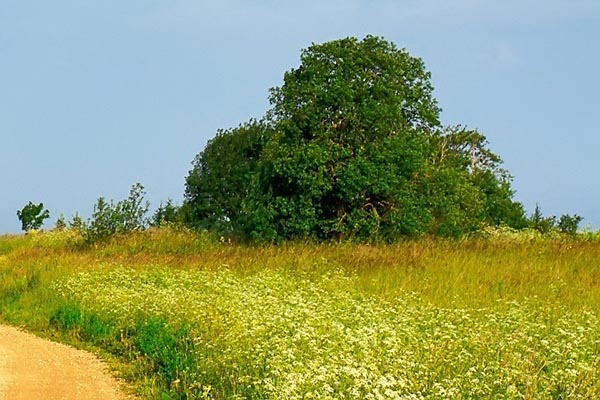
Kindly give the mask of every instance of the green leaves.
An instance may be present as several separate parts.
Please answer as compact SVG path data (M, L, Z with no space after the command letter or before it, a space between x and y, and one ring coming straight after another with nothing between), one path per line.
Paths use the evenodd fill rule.
M234 129L219 131L216 137L209 141L204 149L196 158L193 163L193 167L186 180L185 202L184 207L186 214L187 224L193 227L203 229L214 229L222 233L230 233L244 230L248 202L256 203L256 197L262 198L262 194L256 192L258 162L269 133L269 128L265 123L253 120Z
M350 238L361 241L394 240L401 236L427 233L456 236L479 229L487 224L523 225L524 217L521 205L513 201L509 174L500 167L501 159L488 149L486 137L477 131L459 127L441 128L439 120L440 109L434 97L429 73L421 60L381 38L368 36L361 40L349 38L313 45L302 51L300 66L285 73L282 86L270 90L270 101L272 106L263 122L252 121L237 128L218 132L197 157L186 181L186 208L189 225L260 240L314 239L325 240Z
M301 66L285 74L284 85L271 91L272 110L270 114L278 134L267 146L272 149L260 160L273 166L265 171L272 175L264 177L267 188L274 198L275 218L284 229L279 230L283 237L312 236L322 239L357 237L362 240L376 239L385 230L392 236L422 230L426 213L413 213L415 219L401 229L402 223L390 227L391 221L413 209L418 200L412 187L414 178L424 168L427 151L425 132L438 124L439 109L431 94L432 88L422 62L380 38L369 36L361 41L351 38L311 46L302 53Z
M23 207L23 209L17 211L17 217L21 222L23 231L37 230L42 226L44 220L50 217L49 211L44 209L44 203L34 204L29 200L28 204Z
M113 204L113 201L107 202L104 197L99 197L94 207L92 218L85 228L86 241L90 243L106 239L116 234L127 233L143 230L146 226L146 220L145 216L149 207L149 203L144 200L145 194L144 187L139 182L132 186L128 198Z

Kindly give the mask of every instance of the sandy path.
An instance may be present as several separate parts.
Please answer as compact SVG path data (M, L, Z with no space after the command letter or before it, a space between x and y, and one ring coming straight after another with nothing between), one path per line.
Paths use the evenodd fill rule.
M64 345L48 341L23 332L15 328L0 325L0 400L123 400L128 398L120 391L118 381L109 374L106 367L93 354L75 349Z

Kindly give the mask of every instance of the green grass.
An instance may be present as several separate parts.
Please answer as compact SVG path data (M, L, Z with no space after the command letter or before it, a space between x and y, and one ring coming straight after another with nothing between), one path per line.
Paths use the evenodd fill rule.
M84 247L76 234L52 232L36 236L0 238L0 316L7 322L22 325L41 334L95 349L116 359L122 374L135 384L142 398L187 399L205 398L292 399L392 398L411 399L470 398L587 399L600 397L600 240L592 234L576 240L558 237L544 239L529 233L494 232L490 237L457 241L425 239L381 246L292 244L257 247L225 244L206 235L195 235L185 231L164 229L121 237L98 246Z

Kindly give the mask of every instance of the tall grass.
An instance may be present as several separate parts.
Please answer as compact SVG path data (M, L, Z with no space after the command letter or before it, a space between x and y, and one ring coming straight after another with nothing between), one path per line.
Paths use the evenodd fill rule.
M600 300L600 241L592 235L581 239L504 234L454 241L426 238L389 245L325 244L291 244L255 247L228 244L208 235L173 229L160 229L119 237L95 246L86 246L74 232L52 232L35 236L4 237L0 239L0 316L4 320L65 341L94 347L118 358L124 376L136 383L140 394L147 398L591 398L600 397L600 327L598 323Z

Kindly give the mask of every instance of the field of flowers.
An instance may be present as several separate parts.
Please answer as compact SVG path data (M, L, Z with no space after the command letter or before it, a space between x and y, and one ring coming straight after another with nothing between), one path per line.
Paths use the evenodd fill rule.
M12 320L29 318L24 306L47 315L47 331L55 330L70 339L94 345L121 358L145 398L286 399L433 399L487 398L508 399L600 399L600 325L598 319L600 260L597 241L540 242L531 240L487 243L472 241L460 244L439 242L404 243L391 247L297 245L284 248L247 248L199 242L185 236L171 236L172 247L150 242L154 237L131 238L96 249L72 249L65 244L23 245L19 251L5 251L0 262L0 291L7 291L10 270L14 282L21 282L9 265L18 257L31 256L20 268L25 288L33 270L38 274L28 296L25 289L19 299L3 305L1 311ZM31 300L36 296L51 305L45 309Z

